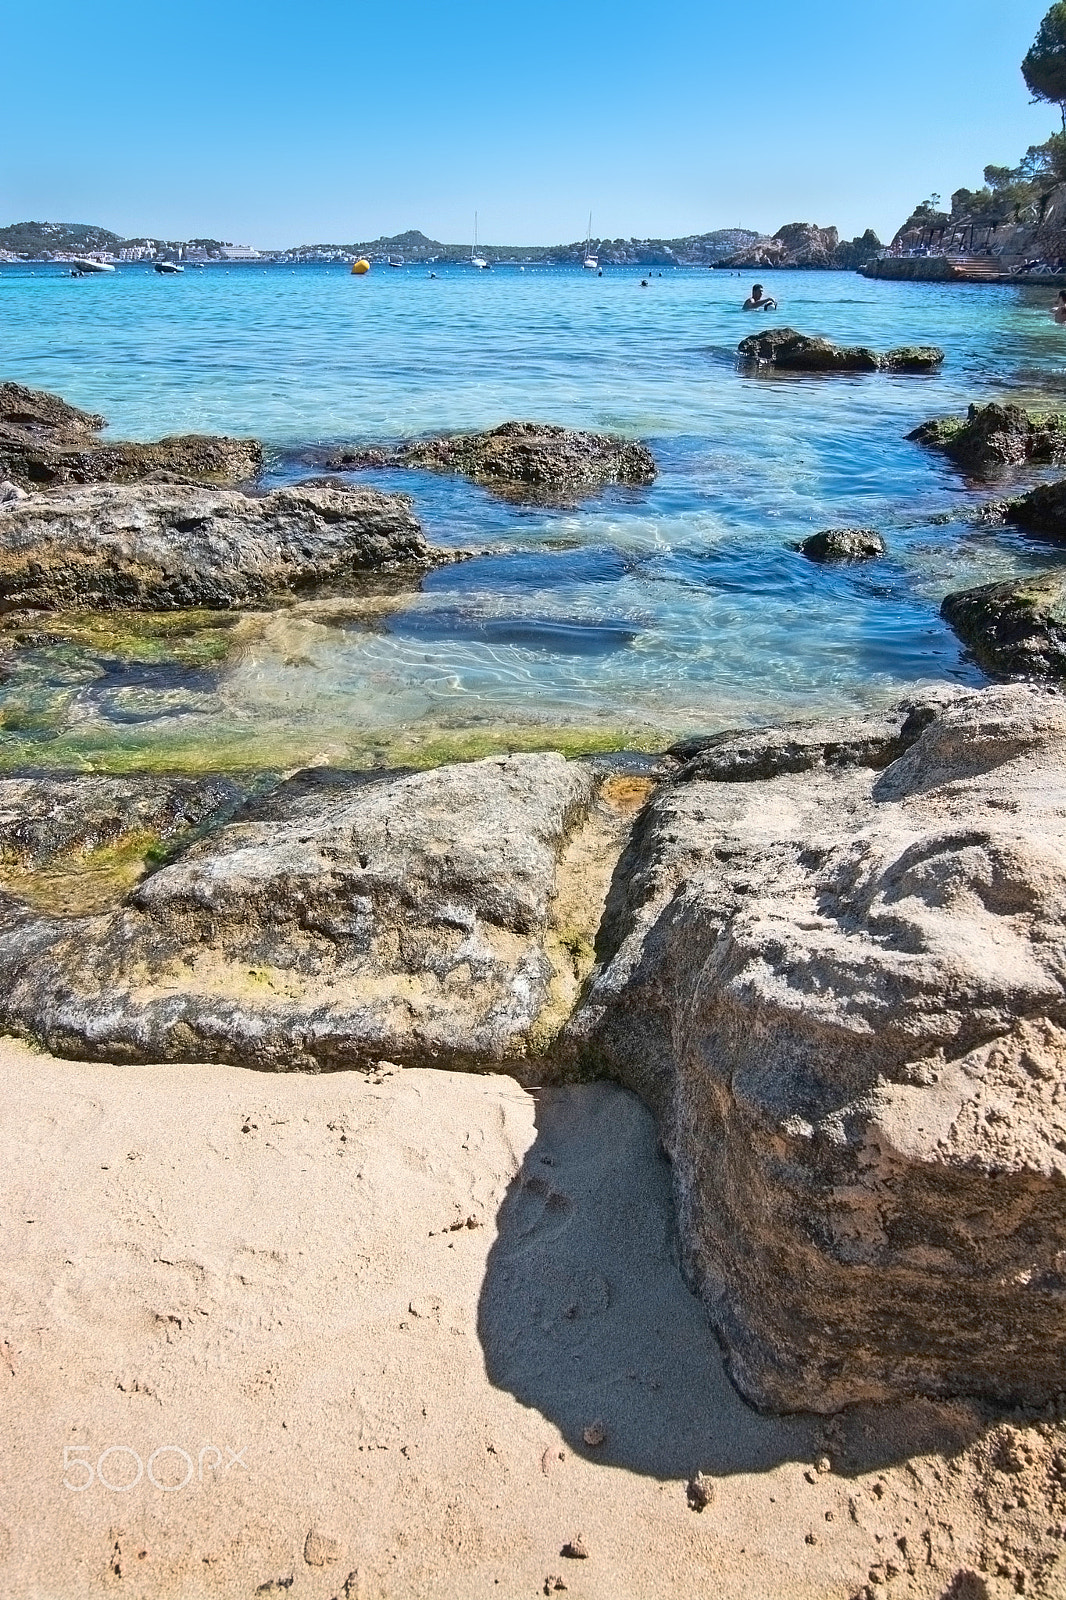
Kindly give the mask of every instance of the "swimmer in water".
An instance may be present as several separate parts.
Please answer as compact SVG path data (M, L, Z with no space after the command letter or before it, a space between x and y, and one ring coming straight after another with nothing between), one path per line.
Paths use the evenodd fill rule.
M1059 291L1057 300L1051 308L1051 314L1055 322L1060 325L1066 324L1066 289Z
M777 302L771 296L764 296L762 284L757 283L752 286L751 296L744 303L742 309L746 311L777 309Z

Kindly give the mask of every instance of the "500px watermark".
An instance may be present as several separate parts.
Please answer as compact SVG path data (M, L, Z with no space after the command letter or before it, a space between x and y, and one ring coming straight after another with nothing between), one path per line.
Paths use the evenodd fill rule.
M144 1481L167 1493L205 1483L205 1473L227 1473L236 1467L248 1472L248 1465L243 1458L247 1447L237 1451L208 1444L201 1446L195 1457L183 1448L172 1444L163 1444L151 1452L146 1463L137 1451L126 1445L112 1445L105 1448L93 1463L90 1446L66 1445L63 1451L63 1486L70 1491L83 1492L97 1483L107 1491L128 1492Z

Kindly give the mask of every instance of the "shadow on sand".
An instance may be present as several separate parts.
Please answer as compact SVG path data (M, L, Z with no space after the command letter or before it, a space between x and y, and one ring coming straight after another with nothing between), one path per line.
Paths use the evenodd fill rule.
M789 1460L813 1462L825 1448L825 1417L765 1417L743 1401L730 1383L718 1345L701 1304L687 1289L680 1272L669 1164L660 1152L653 1117L634 1096L608 1083L543 1090L537 1094L537 1136L502 1205L479 1305L478 1328L490 1380L555 1423L573 1450L589 1459L664 1479L686 1478L698 1470L718 1476L765 1470ZM917 1404L854 1407L838 1422L833 1456L838 1471L864 1472L925 1453L956 1454L979 1435L987 1421L975 1406ZM607 1437L598 1448L586 1445L583 1431L599 1420Z

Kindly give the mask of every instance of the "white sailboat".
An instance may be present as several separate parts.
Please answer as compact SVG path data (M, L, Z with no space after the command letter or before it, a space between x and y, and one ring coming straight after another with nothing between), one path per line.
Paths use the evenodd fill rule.
M592 254L591 249L591 212L590 210L588 229L583 264L583 268L591 270L598 270L598 257Z
M475 212L474 227L474 240L471 251L470 264L475 268L482 270L488 269L490 264L487 260L478 253L478 221L477 212Z

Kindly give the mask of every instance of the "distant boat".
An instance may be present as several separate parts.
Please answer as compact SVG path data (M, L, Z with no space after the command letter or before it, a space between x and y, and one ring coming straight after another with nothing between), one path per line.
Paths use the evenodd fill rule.
M183 264L167 261L158 261L154 263L154 269L158 274L171 275L183 273L185 269Z
M475 268L481 270L490 269L490 263L478 253L478 219L477 212L475 212L474 227L474 240L471 251L470 264Z
M398 260L394 260L390 255L387 259L387 263L388 267L396 269L403 268L405 264L404 258L401 256Z
M93 274L114 273L116 269L113 264L90 258L76 258L73 263L73 267L79 275L84 274Z
M591 210L589 216L588 230L584 255L583 266L586 269L597 271L599 266L598 259L591 251Z

